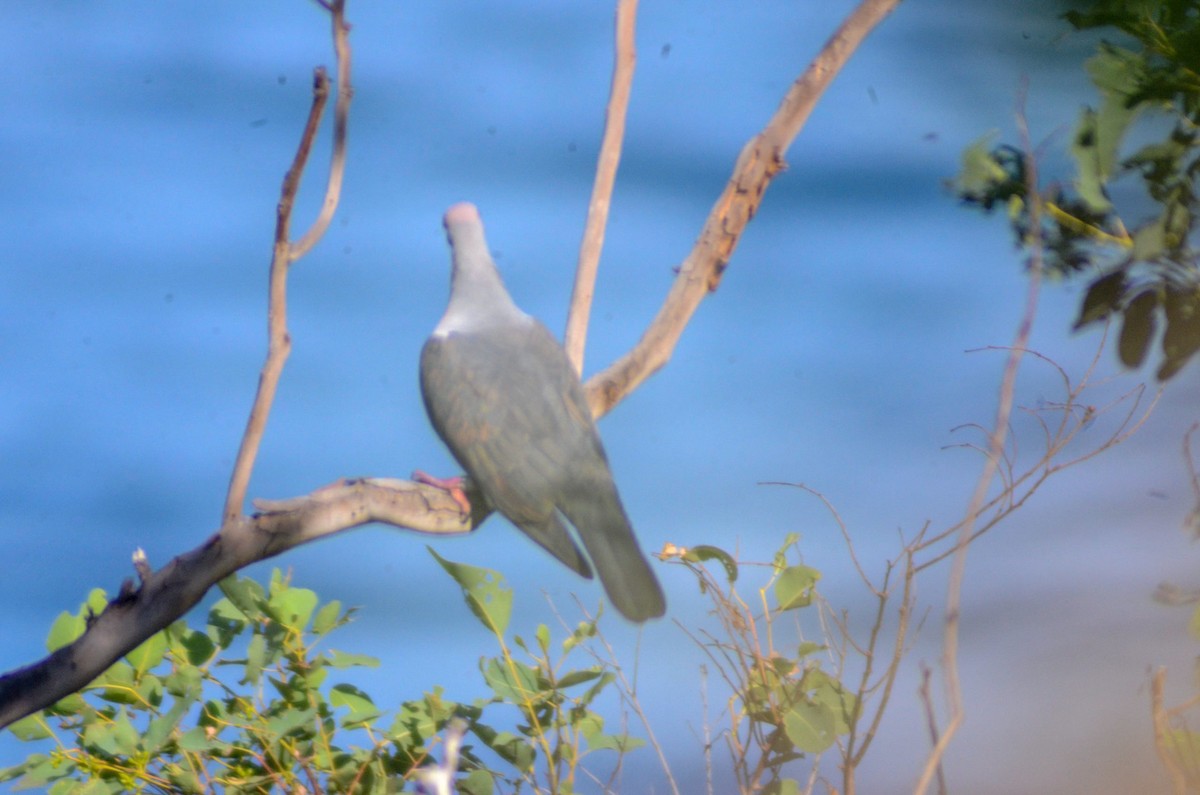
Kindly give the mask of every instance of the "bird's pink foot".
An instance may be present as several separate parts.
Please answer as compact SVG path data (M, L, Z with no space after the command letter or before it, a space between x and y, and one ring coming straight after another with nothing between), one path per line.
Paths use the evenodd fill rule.
M430 475L420 470L415 470L412 474L412 479L417 482L432 486L446 492L458 505L464 516L471 516L471 504L464 491L462 477L440 478Z

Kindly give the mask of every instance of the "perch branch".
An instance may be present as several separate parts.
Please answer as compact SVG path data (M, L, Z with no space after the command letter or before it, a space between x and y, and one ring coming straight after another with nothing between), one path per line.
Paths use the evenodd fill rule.
M899 4L900 0L863 0L839 27L804 73L792 84L776 112L765 128L745 145L736 162L730 181L711 211L695 245L679 269L679 273L661 309L633 349L587 382L587 394L594 416L601 417L665 364L703 297L716 290L741 235L758 208L770 181L785 168L784 154L805 123L817 101L866 36Z
M285 501L256 503L263 512L234 518L197 548L175 558L156 572L145 575L138 587L129 579L100 615L90 621L86 633L41 661L0 677L0 728L85 687L123 655L182 616L218 581L251 563L270 558L302 544L375 521L428 534L457 534L470 531L482 517L464 517L450 494L433 487L396 480L362 479L333 483L306 496ZM137 567L140 578L149 568L144 562Z
M604 239L613 188L622 149L626 117L636 60L635 31L637 0L619 0L616 14L614 67L604 132L579 257L564 338L564 347L577 373L582 374L585 345L596 276Z

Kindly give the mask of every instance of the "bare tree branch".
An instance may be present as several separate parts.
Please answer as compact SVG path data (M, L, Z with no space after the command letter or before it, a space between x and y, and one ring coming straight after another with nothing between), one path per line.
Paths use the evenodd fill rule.
M282 371L290 353L291 343L287 327L287 275L291 264L310 250L325 232L339 201L345 162L346 127L351 96L348 27L344 18L344 0L334 0L324 5L329 11L332 22L332 35L338 63L338 98L336 103L333 151L325 198L319 217L298 244L290 244L290 223L295 200L328 97L329 79L324 69L319 67L314 72L314 98L301 140L291 167L285 176L278 206L273 250L269 273L268 352L259 380L258 388L233 468L222 519L223 523L233 522L242 514L250 479Z
M633 350L587 381L587 394L594 416L601 417L668 361L674 348L696 308L708 293L716 290L741 235L758 208L770 181L785 168L784 154L805 123L817 101L866 36L897 6L900 0L863 0L830 38L816 58L790 88L768 125L745 145L736 162L730 181L714 206L691 253L687 256L661 309Z
M325 234L339 203L345 168L347 127L350 103L353 96L351 81L351 52L349 42L349 28L344 17L344 0L332 0L328 5L331 17L332 35L337 62L337 75L338 95L334 113L333 145L325 196L319 216L302 238L291 246L289 254L289 264L305 255Z
M585 345L597 271L602 250L614 183L622 149L626 115L636 60L635 27L637 0L618 0L614 67L604 133L579 258L564 338L564 347L577 373L582 374Z
M1188 777L1172 750L1178 746L1172 740L1174 732L1170 722L1169 711L1164 708L1164 694L1167 669L1160 667L1154 671L1151 682L1151 708L1156 752L1171 778L1172 784L1172 792L1176 795L1184 795L1188 790Z

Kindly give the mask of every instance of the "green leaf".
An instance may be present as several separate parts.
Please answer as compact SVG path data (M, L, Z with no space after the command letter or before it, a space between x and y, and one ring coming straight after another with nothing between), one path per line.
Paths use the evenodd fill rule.
M1091 78L1103 96L1101 107L1095 114L1094 126L1096 169L1101 180L1107 180L1116 170L1120 143L1129 127L1142 108L1142 103L1131 102L1136 91L1141 58L1137 54L1123 48L1105 44L1097 55L1087 61L1086 68Z
M1077 126L1071 152L1075 159L1078 174L1075 186L1079 196L1094 213L1105 213L1113 208L1105 192L1108 177L1099 148L1099 131L1096 111L1086 107Z
M1116 270L1092 282L1082 303L1079 316L1073 327L1077 331L1088 324L1105 320L1116 310L1128 288L1124 271Z
M84 604L81 608L81 616L86 616L91 615L98 616L108 607L108 598L105 591L100 588L93 588L89 593Z
M46 710L47 715L68 716L73 716L88 713L94 710L87 702L80 693L74 693L64 697Z
M497 637L502 637L506 631L511 614L512 600L512 591L505 585L503 577L497 571L450 561L442 557L430 547L426 548L450 576L458 583L473 614Z
M302 710L290 709L270 718L267 722L267 731L278 737L286 735L301 728L311 729L316 713L314 708Z
M265 638L260 634L255 634L251 639L247 648L247 655L243 677L240 681L244 684L257 684L268 661L268 653Z
M602 669L598 668L579 670L569 672L556 680L556 684L559 689L565 689L575 685L596 680L603 674Z
M163 695L163 681L159 676L152 674L146 674L135 681L135 691L138 697L136 703L139 708L156 708L162 703Z
M338 669L344 669L354 667L379 667L381 663L379 658L363 654L351 654L335 650L331 650L328 654L328 662L331 667Z
M103 685L99 695L103 699L112 703L129 704L138 703L132 667L122 661L118 661L97 679L97 684Z
M165 690L178 700L184 700L191 702L198 700L202 690L203 674L199 669L190 665L179 665L176 669L166 676L163 682Z
M132 724L127 714L122 709L113 725L113 740L119 753L124 756L132 756L139 750L141 738L140 733Z
M167 640L164 632L157 632L126 655L126 659L133 668L135 678L139 678L160 664L164 658L167 648Z
M810 567L802 565L795 565L781 571L775 581L774 588L779 611L784 611L807 606L811 603L814 586L821 576L819 571Z
M568 653L577 646L585 642L596 635L596 624L594 619L590 621L581 621L567 638L562 642L562 650L564 654Z
M373 721L382 714L367 694L354 686L346 684L340 684L333 687L330 692L329 701L333 707L347 707L351 713L342 722L343 727L366 723Z
M682 557L685 561L702 563L711 560L717 560L724 567L727 580L731 584L737 581L738 573L738 566L733 556L718 547L707 545L700 545L688 548Z
M1146 356L1156 327L1154 313L1158 305L1157 291L1149 290L1141 293L1130 302L1123 314L1123 322L1118 342L1118 352L1120 360L1126 367L1135 368L1140 367Z
M492 658L487 660L482 669L485 681L502 701L518 705L522 705L534 698L540 691L539 678L535 670L524 664L514 660L505 661L498 658Z
M18 769L22 771L21 779L14 789L31 789L37 787L44 787L51 782L61 779L75 773L75 765L71 763L64 764L61 758L38 754L27 759L25 764L16 768L8 768L5 773Z
M507 731L501 732L490 731L487 727L477 727L474 731L487 746L519 771L523 773L530 771L533 767L536 756L534 750L526 739Z
M312 633L319 636L326 634L341 625L341 601L333 600L322 606L317 612L313 620Z
M64 611L54 620L46 641L47 650L52 652L68 645L82 635L86 628L86 622L84 618L78 615L73 615Z
M275 621L284 627L298 633L303 633L318 603L317 595L312 590L301 588L289 587L272 594L268 602L268 612Z
M777 779L770 782L762 789L763 795L800 795L801 790L797 781L793 779Z
M117 738L115 725L111 723L102 723L98 722L88 725L84 730L81 737L81 744L84 749L93 753L99 753L112 757L122 755L121 743Z
M220 744L214 733L211 738L206 727L202 726L197 726L183 733L178 743L179 751L203 754L208 754L213 746Z
M814 754L821 753L832 745L836 739L834 718L830 710L825 707L805 701L800 701L792 706L785 715L784 727L790 741L800 751Z
M157 755L170 738L177 727L187 713L193 701L185 699L177 699L171 709L166 713L151 720L142 741L144 750L151 755Z
M493 776L486 771L476 769L457 782L458 792L462 795L492 795L495 791Z
M23 741L31 741L52 738L54 734L49 728L42 713L40 711L10 724L8 728L17 738Z
M1165 220L1161 217L1137 229L1133 234L1132 255L1134 259L1145 261L1155 259L1163 255L1166 245Z
M235 574L226 578L219 583L220 588L228 601L227 606L235 609L242 619L253 621L262 620L266 600L265 593L261 585L249 578L240 578ZM229 616L221 599L213 609L215 613L220 606L222 615Z
M209 660L217 650L217 646L211 638L203 632L191 630L186 630L177 636L172 651L192 665L201 665Z
M811 692L811 701L828 709L833 717L837 734L847 733L857 713L858 703L856 695L846 691L842 683L819 668L812 668L805 673L804 682Z
M776 574L787 567L787 552L794 546L798 545L800 538L799 534L794 532L790 532L786 534L784 539L774 554L772 564Z
M1007 180L1008 175L1004 168L998 163L993 153L993 143L998 133L992 131L972 142L963 152L961 158L961 167L955 181L959 192L971 195L983 195L988 193L998 184Z

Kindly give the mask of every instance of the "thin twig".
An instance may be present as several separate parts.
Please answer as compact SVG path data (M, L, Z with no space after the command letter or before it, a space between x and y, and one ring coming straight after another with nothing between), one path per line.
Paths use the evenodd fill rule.
M287 325L287 275L290 265L310 249L325 232L339 201L345 158L345 131L351 93L349 81L350 57L347 26L344 19L344 0L334 0L326 6L331 14L333 39L338 63L338 97L335 110L334 147L325 199L319 218L297 244L290 243L290 223L296 197L328 98L330 81L324 68L318 67L314 72L314 96L303 134L292 164L285 176L278 205L272 257L269 274L268 333L268 352L260 376L256 394L233 468L222 516L222 525L230 523L241 517L251 476L281 375L290 351L291 343Z
M587 332L597 272L602 249L615 179L621 155L626 117L636 60L635 27L638 0L617 0L614 67L605 125L579 258L564 338L564 347L577 373L582 373Z
M655 734L649 717L644 710L638 695L638 660L640 660L640 632L638 642L639 650L635 651L632 680L626 673L626 667L618 664L615 651L597 624L598 616L594 615L576 598L576 605L586 623L595 627L595 639L603 648L607 658L603 657L589 644L584 650L601 666L608 669L614 674L620 689L621 700L633 711L647 734L649 743L654 750L672 793L680 795L680 791L662 745ZM561 615L557 615L560 625L569 631L571 629Z
M333 0L329 4L333 39L337 62L337 78L338 94L335 106L332 151L325 195L320 213L310 228L290 249L289 258L291 263L304 256L325 234L339 204L345 168L347 127L350 103L353 96L351 81L351 52L349 42L349 27L344 18L345 0Z
M932 670L923 663L920 668L921 672L921 684L919 690L920 699L925 708L927 726L930 736L931 744L936 745L939 740L939 732L937 724L936 711L934 706L930 684L932 676ZM937 772L938 784L938 791L940 795L946 795L946 785L943 766L939 764Z
M948 714L949 719L941 736L931 751L914 792L918 795L924 795L933 777L941 767L945 752L964 719L958 664L961 598L968 549L972 538L976 520L981 512L1003 453L1014 401L1016 378L1023 355L1027 347L1036 314L1043 270L1041 229L1041 210L1036 161L1033 155L1024 112L1024 90L1018 104L1017 123L1022 139L1026 173L1026 199L1029 204L1029 278L1024 309L1002 378L996 415L989 444L989 453L966 512L966 517L959 532L948 581L942 659Z
M1178 760L1172 751L1174 745L1171 741L1172 733L1168 712L1164 708L1164 697L1166 669L1160 667L1154 673L1151 683L1151 707L1156 751L1161 761L1166 768L1172 780L1172 790L1175 795L1184 795L1187 791L1187 777Z

